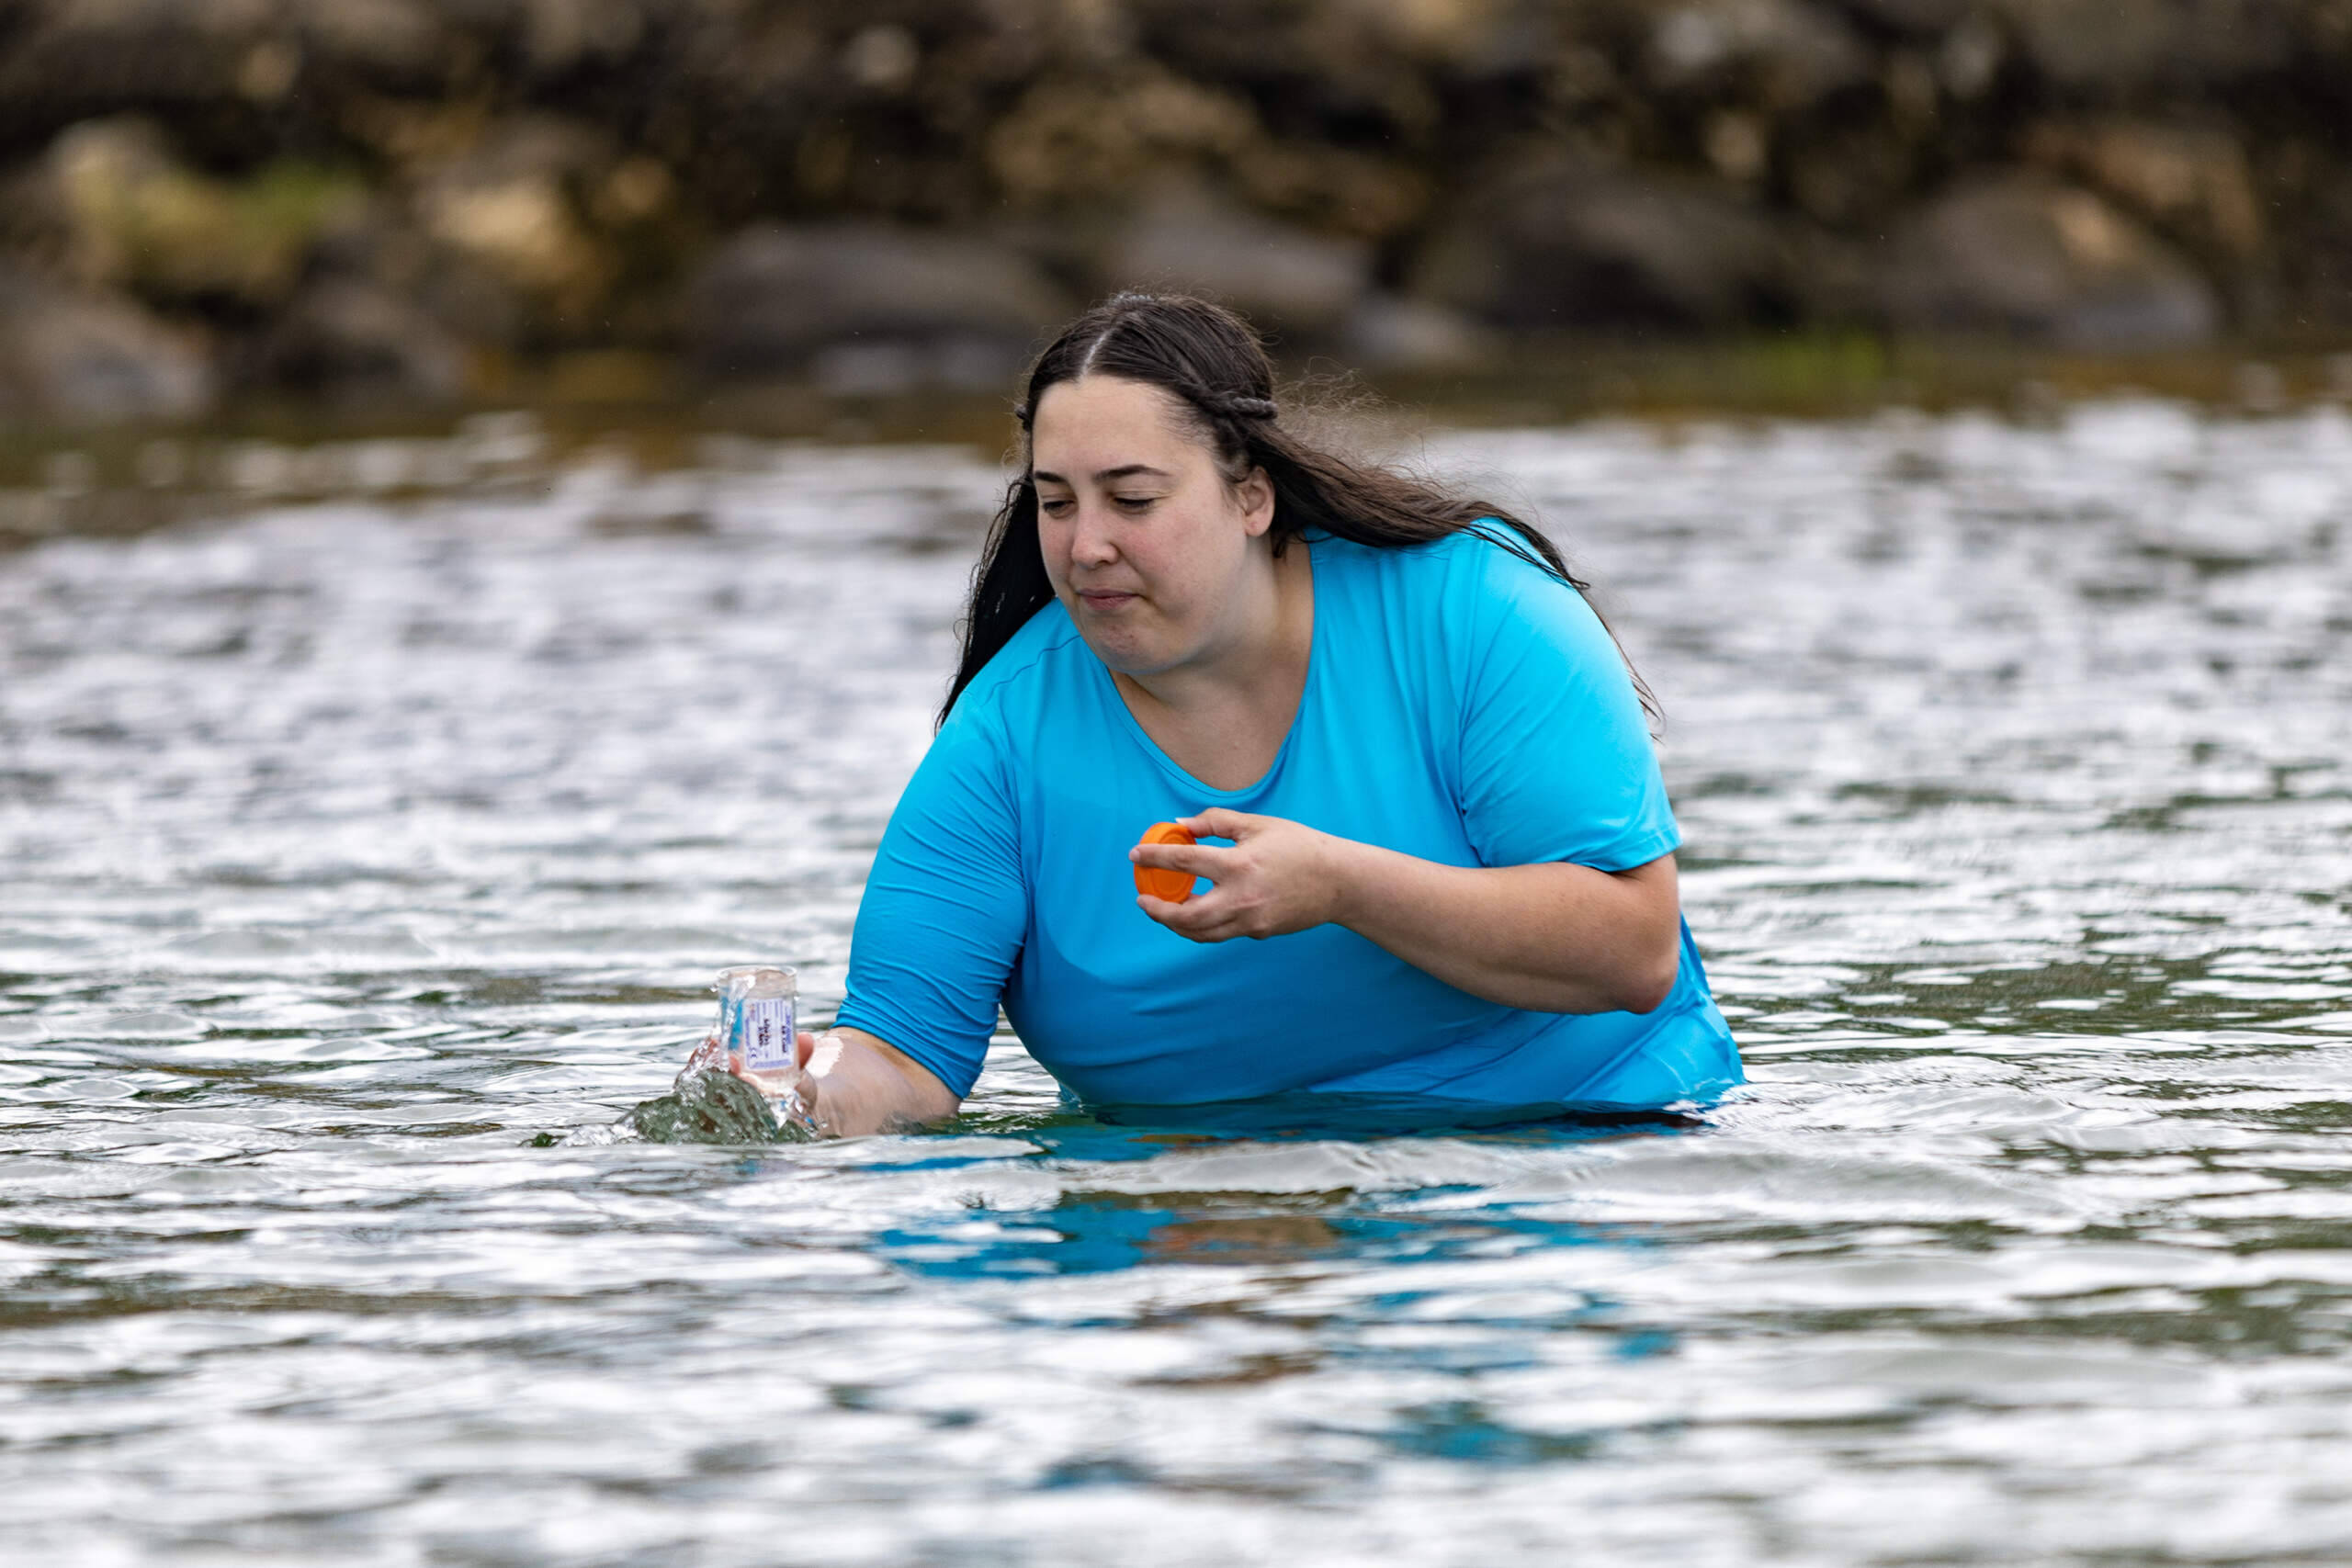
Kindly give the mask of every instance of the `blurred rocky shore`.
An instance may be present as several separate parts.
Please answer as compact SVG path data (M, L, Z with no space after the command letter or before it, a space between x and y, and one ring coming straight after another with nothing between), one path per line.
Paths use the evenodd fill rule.
M1002 388L1044 329L1105 290L1134 284L1197 287L1250 311L1295 359L1323 354L1374 371L1478 373L1573 342L1783 333L1991 339L2117 354L2229 342L2326 346L2352 335L2352 0L7 0L0 18L0 419L20 424L189 421L240 397L345 409L478 403L534 375L626 389L777 381L845 394Z

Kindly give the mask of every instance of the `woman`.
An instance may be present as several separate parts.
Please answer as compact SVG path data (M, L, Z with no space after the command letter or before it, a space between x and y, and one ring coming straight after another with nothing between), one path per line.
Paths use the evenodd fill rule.
M1072 323L1034 367L1020 411L1031 463L1009 493L976 576L963 655L937 737L894 812L864 896L836 1028L798 1041L803 1070L775 1076L828 1132L851 1135L949 1115L978 1076L1001 1003L1034 1055L1069 1089L1096 1102L1189 1103L1306 1090L1514 1107L1648 1108L1713 1096L1742 1075L1678 907L1671 820L1634 678L1548 541L1499 511L1314 450L1284 426L1261 345L1235 315L1193 299L1120 295ZM1185 902L1134 894L1133 864L1192 873L1214 886ZM1147 826L1170 818L1216 844L1134 846Z

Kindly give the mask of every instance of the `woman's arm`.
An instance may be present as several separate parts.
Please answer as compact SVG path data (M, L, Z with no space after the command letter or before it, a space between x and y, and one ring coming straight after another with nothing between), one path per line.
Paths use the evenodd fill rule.
M1666 998L1679 973L1680 927L1675 865L1671 854L1617 874L1564 862L1480 869L1445 865L1330 835L1286 819L1212 809L1180 824L1196 835L1231 838L1233 847L1137 845L1132 860L1208 877L1215 889L1180 904L1139 895L1138 904L1154 920L1196 942L1275 936L1329 922L1340 924L1449 984L1494 1002L1532 1010L1579 1013L1652 1010Z
M802 1106L824 1133L840 1137L897 1131L943 1120L957 1111L961 1101L936 1077L889 1044L861 1030L842 1027L820 1036L800 1031L796 1040L797 1068L753 1072L743 1067L740 1055L729 1052L729 1068L774 1098L795 1090Z

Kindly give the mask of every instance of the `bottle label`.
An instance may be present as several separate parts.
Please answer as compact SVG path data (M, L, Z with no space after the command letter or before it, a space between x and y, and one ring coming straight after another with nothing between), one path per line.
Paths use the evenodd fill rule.
M795 1031L794 998L789 997L764 998L738 1000L736 1047L741 1053L747 1069L770 1070L792 1066Z

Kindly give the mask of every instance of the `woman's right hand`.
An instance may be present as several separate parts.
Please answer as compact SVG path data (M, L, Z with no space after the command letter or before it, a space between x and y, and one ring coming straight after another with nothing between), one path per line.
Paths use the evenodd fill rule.
M818 1106L820 1094L820 1074L830 1062L822 1063L813 1071L809 1066L820 1050L819 1038L809 1031L798 1031L795 1036L792 1066L757 1070L746 1066L741 1054L730 1050L726 1053L727 1070L754 1086L767 1098L788 1106L796 1102L801 1116L815 1129L822 1130L824 1121ZM838 1056L837 1050L827 1055Z

